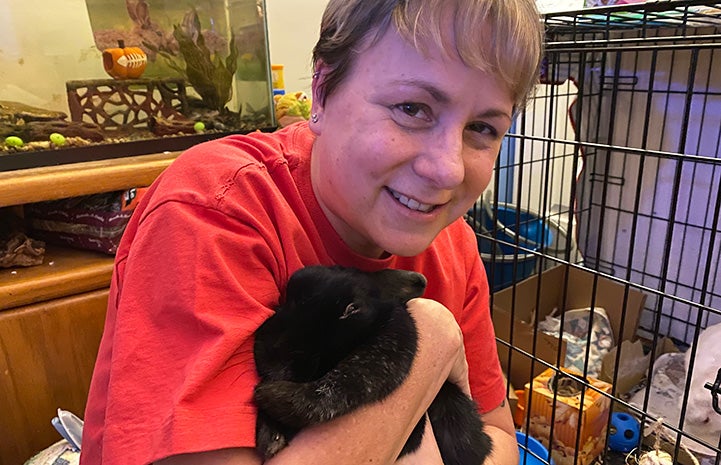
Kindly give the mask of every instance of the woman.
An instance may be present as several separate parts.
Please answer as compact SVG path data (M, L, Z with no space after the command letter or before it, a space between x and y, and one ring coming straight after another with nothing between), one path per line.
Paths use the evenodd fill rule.
M533 0L331 0L323 17L320 38L314 50L313 106L311 120L270 134L234 136L196 146L177 159L154 184L135 213L118 250L105 330L86 410L81 464L259 464L254 447L255 412L251 393L257 381L252 353L253 333L280 300L289 275L305 265L336 264L370 270L392 267L422 272L429 281L425 297L408 303L419 330L419 349L408 379L387 399L322 425L306 428L268 464L391 464L446 378L461 385L476 401L494 445L489 463L517 464L518 454L488 308L488 288L473 233L461 217L488 185L501 141L535 83L540 59L542 32ZM397 463L438 464L441 459L429 426L420 449Z

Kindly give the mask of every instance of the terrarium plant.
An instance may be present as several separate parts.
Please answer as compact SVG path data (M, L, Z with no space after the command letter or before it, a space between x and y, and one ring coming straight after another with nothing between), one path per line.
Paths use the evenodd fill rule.
M186 14L182 24L173 26L173 36L177 42L179 57L164 48L154 48L151 44L143 43L148 47L166 60L169 66L184 76L199 95L207 108L223 112L225 105L232 99L232 81L238 65L238 51L232 31L229 42L229 54L224 60L219 53L213 53L206 45L206 39L201 29L197 10L193 9Z

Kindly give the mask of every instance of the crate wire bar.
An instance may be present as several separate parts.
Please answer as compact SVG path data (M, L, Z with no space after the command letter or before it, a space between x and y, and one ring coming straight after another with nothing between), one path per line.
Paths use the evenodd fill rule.
M558 266L593 273L591 316L594 321L601 279L623 285L625 297L638 290L646 295L636 334L648 356L646 378L630 392L610 391L611 411L628 411L648 428L660 419L659 433L674 463L720 464L721 433L713 429L721 420L710 416L710 423L693 428L689 419L690 373L707 355L693 349L703 331L721 322L721 2L674 0L613 6L547 14L544 19L547 32L546 55L538 92L512 126L502 148L492 185L467 216L481 240L493 242L492 250L503 246L503 254L482 254L492 290L513 289L524 279L535 275L541 282L547 269ZM671 347L682 352L691 347L691 358L681 383L678 418L658 418L650 404L657 401L649 375L660 369L660 356ZM528 381L538 370L563 366L560 352L553 364L537 355L536 335L529 351L518 347L512 330L509 339L499 338L499 343L532 362ZM522 237L502 233L506 230L523 231L526 214L533 214L541 226L540 243L549 245L558 236L564 239L552 247L529 247ZM479 227L488 211L497 212L510 206L517 211L516 220ZM628 463L627 454L612 450L607 439L604 451L594 463ZM579 440L568 464L585 463ZM522 258L535 257L535 269L524 275ZM590 389L588 359L584 371L576 379ZM500 283L499 270L504 267L513 275L511 282ZM624 312L620 325L634 324ZM572 293L566 277L564 295ZM538 333L539 320L529 322ZM592 343L588 334L586 357ZM540 290L535 303L541 304Z

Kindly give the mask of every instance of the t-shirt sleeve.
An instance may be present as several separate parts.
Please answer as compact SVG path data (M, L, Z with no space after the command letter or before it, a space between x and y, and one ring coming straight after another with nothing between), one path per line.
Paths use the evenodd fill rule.
M475 237L471 237L469 251L465 254L468 273L466 299L462 316L459 322L464 336L464 343L469 369L469 379L472 396L477 403L481 413L487 412L499 406L506 396L504 379L498 356L494 330L489 307L489 288L486 275L476 246Z
M117 309L108 397L105 442L125 441L125 450L143 451L141 461L151 461L174 454L231 447L254 447L255 415L252 393L257 380L253 356L253 332L271 313L270 306L278 300L277 259L251 222L243 222L212 208L179 201L167 201L144 213L128 257L117 265L117 271L124 276L115 301L109 304Z

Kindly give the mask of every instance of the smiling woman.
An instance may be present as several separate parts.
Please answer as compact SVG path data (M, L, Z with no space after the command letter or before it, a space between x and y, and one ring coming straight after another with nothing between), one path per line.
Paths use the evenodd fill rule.
M323 60L316 60L318 75L312 111L319 119L309 126L318 136L311 161L311 173L314 190L324 212L338 233L359 253L379 257L384 253L412 256L424 250L440 231L467 211L488 184L503 135L510 126L514 103L512 96L493 74L474 68L438 49L430 49L423 55L393 28L389 29L358 56L353 65L358 72L349 72L343 81L323 98L321 94L322 82L333 71ZM476 86L485 90L481 93L472 93L467 90Z
M114 464L119 456L127 463L219 463L256 464L262 462L255 450L256 409L252 392L258 380L252 350L255 331L283 301L287 281L296 270L311 265L339 265L363 270L402 269L423 274L429 282L423 297L410 300L407 305L418 331L418 347L408 376L388 397L327 422L302 429L285 448L266 463L361 464L393 464L410 434L444 383L449 380L475 399L493 445L488 463L516 464L518 453L488 307L489 293L474 234L461 217L487 186L501 141L536 80L541 51L542 30L533 0L330 0L322 21L320 37L314 51L313 105L311 119L272 133L237 135L196 146L182 154L158 179L137 208L117 253L106 328L87 405L82 464ZM432 425L426 429L420 449L397 462L438 465L441 461ZM156 270L173 269L173 280L164 279ZM197 424L210 434L197 435Z

